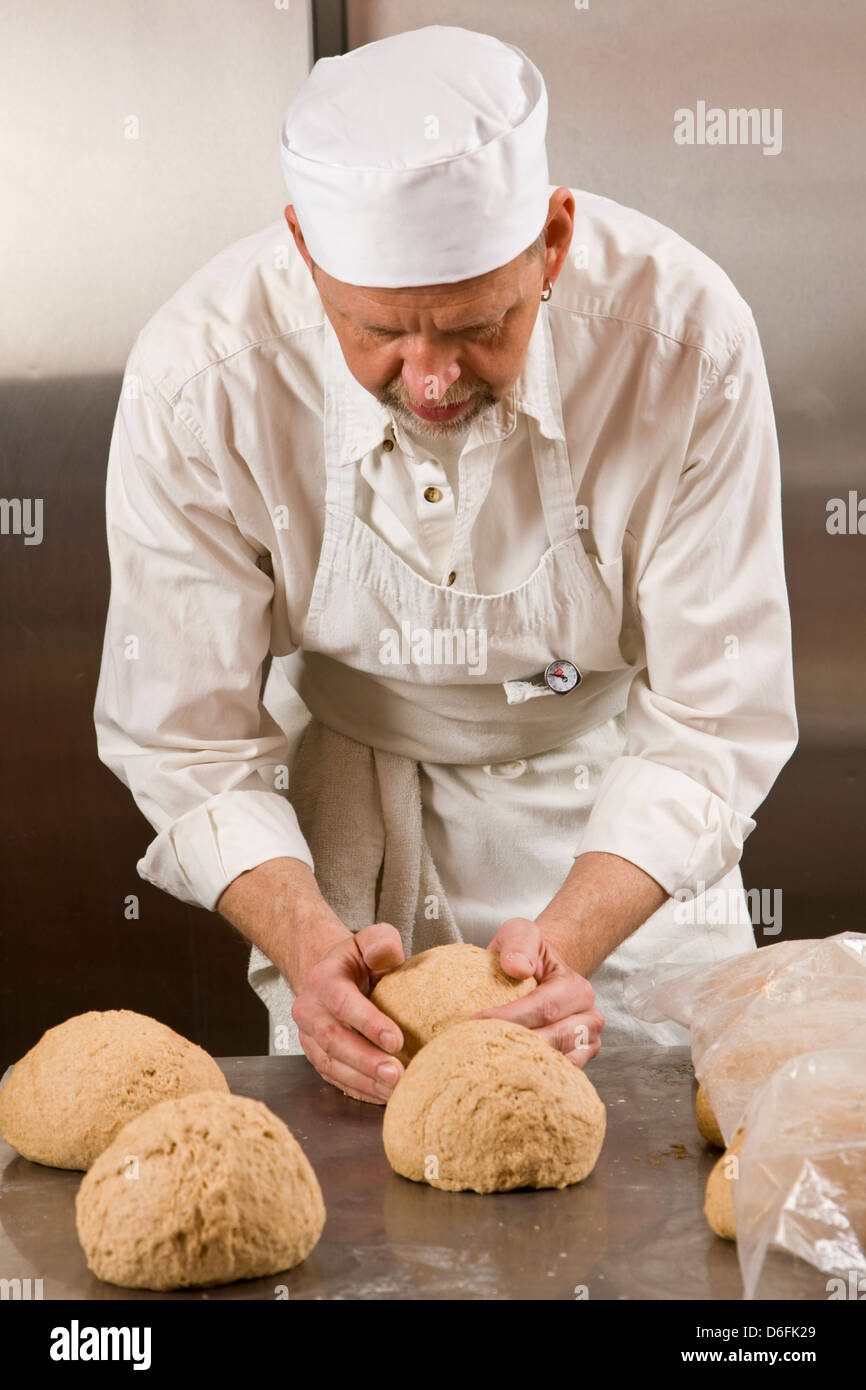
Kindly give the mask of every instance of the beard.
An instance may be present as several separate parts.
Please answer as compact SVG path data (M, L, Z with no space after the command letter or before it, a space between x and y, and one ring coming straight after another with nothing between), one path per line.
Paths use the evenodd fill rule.
M420 434L432 437L457 436L467 433L473 421L480 415L498 404L499 398L484 385L469 392L464 388L459 393L447 391L442 399L436 402L436 407L456 406L473 395L472 404L459 416L452 420L431 421L423 419L409 405L406 391L401 379L396 379L377 394L377 399L392 411L394 415Z

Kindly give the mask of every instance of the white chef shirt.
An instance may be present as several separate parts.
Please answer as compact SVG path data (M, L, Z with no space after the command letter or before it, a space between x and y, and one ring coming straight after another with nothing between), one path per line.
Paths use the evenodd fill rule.
M531 454L526 414L517 412L513 428L495 450L484 450L475 431L457 438L430 439L398 417L392 431L398 448L390 453L378 448L361 460L360 474L369 486L360 491L358 514L419 573L437 585L461 565L453 549L458 517L471 527L475 592L497 593L521 583L535 568L548 540ZM431 488L441 495L438 501L427 500Z
M763 355L751 310L719 267L675 233L637 211L574 189L576 212L573 246L547 306L556 359L549 361L537 322L516 387L473 423L458 455L421 442L345 370L331 387L350 426L340 465L359 469L358 513L408 564L438 584L462 556L459 587L493 594L523 582L549 545L529 449L527 414L548 423L559 398L586 546L603 564L620 560L646 656L629 689L627 750L608 767L576 853L602 849L635 862L667 888L714 882L737 861L757 808L797 743L788 605L783 569L778 448ZM189 279L140 331L128 359L109 455L106 506L112 585L94 714L99 756L127 786L157 834L137 866L140 876L179 898L211 909L235 876L275 856L294 856L315 867L289 801L273 788L272 769L286 759L287 737L260 701L262 666L269 649L281 657L298 649L322 540L324 509L322 304L282 219L227 248ZM444 493L433 505L422 497L430 485Z

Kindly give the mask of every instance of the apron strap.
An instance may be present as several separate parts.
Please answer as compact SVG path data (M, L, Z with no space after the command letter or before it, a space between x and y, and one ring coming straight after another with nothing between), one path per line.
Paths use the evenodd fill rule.
M557 437L550 438L543 434L538 420L528 415L530 437L538 489L551 546L555 546L573 535L577 529L575 513L576 492L565 435L555 359L555 354L547 306L541 305L540 321L548 379L552 379L553 388L548 396L548 405L558 431Z
M330 384L347 370L335 332L326 317L323 325L325 393L323 429L323 447L326 470L326 508L324 549L327 550L331 520L334 512L354 514L355 504L356 474L358 470L358 461L341 465L338 461L342 455L342 446L348 423L338 410L338 398Z

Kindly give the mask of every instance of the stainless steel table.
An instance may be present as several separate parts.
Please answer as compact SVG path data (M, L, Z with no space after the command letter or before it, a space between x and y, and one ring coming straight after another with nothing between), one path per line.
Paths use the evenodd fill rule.
M289 1125L313 1164L323 1190L328 1216L322 1240L303 1265L280 1276L170 1295L120 1289L101 1282L88 1271L74 1228L74 1197L82 1175L29 1163L0 1141L0 1278L42 1279L43 1298L95 1300L211 1299L273 1300L278 1285L285 1285L290 1299L395 1300L572 1300L583 1295L591 1300L730 1300L743 1296L735 1247L711 1234L702 1212L706 1177L719 1153L702 1141L694 1123L695 1084L687 1048L646 1047L603 1050L587 1070L608 1109L607 1135L596 1169L584 1183L566 1189L495 1194L446 1193L399 1178L388 1166L381 1141L382 1108L351 1100L322 1082L303 1057L246 1057L219 1060L233 1092L262 1100ZM780 1254L771 1258L760 1295L767 1298L826 1299L826 1278L810 1266Z

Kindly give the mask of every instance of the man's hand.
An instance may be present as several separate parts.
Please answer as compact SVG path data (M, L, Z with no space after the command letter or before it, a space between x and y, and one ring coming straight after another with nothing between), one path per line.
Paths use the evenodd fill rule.
M323 1078L356 1098L380 1104L385 1103L404 1068L391 1054L404 1046L400 1028L372 1005L367 997L382 974L404 962L402 943L396 928L386 923L371 924L353 935L324 899L308 864L286 855L266 861L234 879L219 898L216 909L271 960L289 984L296 997L292 1012L305 1054Z
M405 1068L393 1055L403 1047L403 1036L396 1024L374 1006L367 997L382 975L403 962L404 952L397 928L387 923L374 923L336 943L309 971L291 1009L304 1052L321 1077L354 1098L384 1105Z
M497 1018L521 1024L534 1030L578 1067L582 1067L599 1052L604 1018L594 1006L594 991L588 980L569 967L550 941L544 937L537 923L521 918L512 918L505 922L488 947L499 953L501 966L507 975L520 980L534 976L539 983L536 989L509 1004L477 1013L474 1018Z

